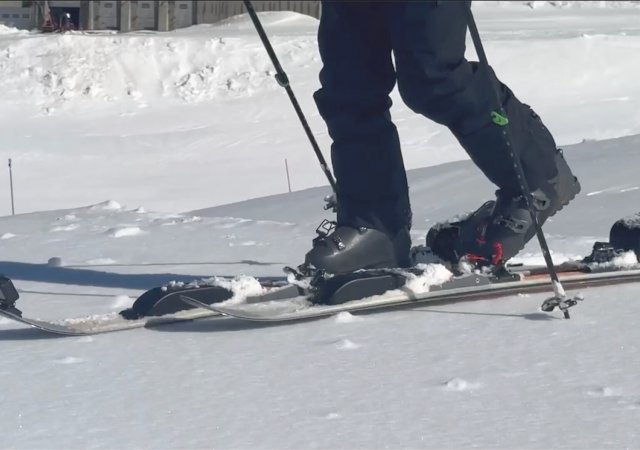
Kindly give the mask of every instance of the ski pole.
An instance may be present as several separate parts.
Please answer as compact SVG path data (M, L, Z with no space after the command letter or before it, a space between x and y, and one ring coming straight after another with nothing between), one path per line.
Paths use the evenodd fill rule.
M12 215L15 215L14 194L13 184L12 169L12 159L10 158L9 157L8 162L10 181L10 193L11 199Z
M262 25L250 0L243 0L244 4L269 57L276 71L275 78L279 85L285 89L314 151L324 173L328 180L333 191L337 196L337 189L335 181L316 140L311 130L304 114L290 85L289 80L281 65L266 33Z
M559 278L542 228L538 221L528 184L520 158L515 152L511 143L513 142L508 120L504 120L499 124L502 128L502 134L508 149L508 154L511 161L533 223L549 274L555 296L545 301L542 306L543 311L551 311L557 306L563 313L566 320L570 318L568 308L576 304L576 299L568 299ZM482 68L496 97L498 107L501 118L507 118L506 113L503 107L497 83L491 79L490 68L488 62L470 6L466 9L469 30Z

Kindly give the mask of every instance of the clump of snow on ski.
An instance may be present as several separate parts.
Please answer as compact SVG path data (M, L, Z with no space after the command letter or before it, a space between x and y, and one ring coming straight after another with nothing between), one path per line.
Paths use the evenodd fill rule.
M587 266L594 272L609 270L627 270L640 269L640 264L637 256L634 251L627 251L615 257L610 261L603 263L592 263Z
M429 292L432 286L439 286L453 278L453 273L441 264L419 264L415 267L420 270L421 274L417 275L410 272L403 272L407 280L405 288L417 294Z
M116 312L75 318L69 318L58 321L38 321L42 326L64 327L69 330L67 334L75 334L79 335L88 334L97 334L128 330L177 322L186 321L210 317L218 315L212 311L199 309L200 310L186 310L178 312L174 314L163 316L150 316L135 320L129 320L124 318Z
M234 295L223 303L230 305L242 303L244 301L249 297L256 297L264 294L269 290L261 284L259 280L251 276L244 275L231 278L213 277L202 281L206 283L204 284L219 286L232 292Z
M240 316L258 320L278 317L284 320L297 314L304 314L304 310L312 310L311 316L322 315L329 315L335 312L347 311L350 305L367 303L367 301L390 296L403 298L428 293L431 286L440 285L452 278L453 274L441 264L419 264L415 268L420 270L420 274L401 269L394 269L389 271L400 273L408 280L403 289L389 291L381 295L345 303L340 305L319 305L311 303L308 298L303 296L290 299L247 304L241 303L249 295L259 295L265 291L263 287L258 284L257 288L252 281L258 281L249 277L238 277L234 279L213 279L212 282L233 291L235 296L226 301L209 306L190 298L187 291L182 298L193 306L202 307L231 316ZM308 287L308 282L302 281L301 284Z

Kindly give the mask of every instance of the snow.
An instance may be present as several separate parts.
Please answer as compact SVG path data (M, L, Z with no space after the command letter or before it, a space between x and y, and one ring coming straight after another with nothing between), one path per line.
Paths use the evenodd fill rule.
M344 313L324 319L277 326L220 318L79 338L55 338L0 317L0 425L2 447L13 448L632 448L640 447L640 350L638 284L585 290L569 321L538 310L548 293L376 313ZM332 217L321 208L328 188L246 16L213 26L202 25L169 33L107 33L47 35L0 28L3 141L0 158L13 157L17 215L0 217L0 271L14 279L21 295L18 305L27 316L61 321L86 315L99 322L128 306L145 289L168 282L219 281L234 289L233 303L262 290L250 276L280 276L282 266L299 264L321 219ZM634 7L595 8L585 2L575 6L474 5L491 62L521 98L536 108L565 148L565 155L583 184L583 194L544 226L556 262L588 254L594 241L607 239L612 222L637 212L640 196L637 174L640 163L639 87L640 11ZM401 133L409 174L414 215L413 242L421 245L430 225L474 209L494 191L444 130L409 112L395 94L393 115ZM310 96L317 87L316 21L293 13L264 14L265 24L323 149L328 149L328 138ZM426 275L415 279L417 291L445 281L449 275L441 266L425 265ZM531 242L515 260L529 264L544 261L537 243ZM287 157L295 192L287 193L283 159ZM635 268L637 256L625 253L616 264ZM4 213L10 212L9 189L5 190ZM8 186L8 172L0 172L0 185Z
M429 292L431 286L439 286L452 278L453 274L441 264L418 264L415 266L423 272L419 276L411 273L407 273L407 282L406 287L415 294Z
M286 158L294 191L327 184L286 96L274 79L274 70L247 16L242 16L217 25L201 25L168 33L136 32L123 34L91 33L0 35L0 91L4 93L0 108L5 128L0 160L13 159L16 209L19 213L55 209L68 209L113 199L126 208L170 212L192 210L287 192ZM561 145L640 133L640 85L636 82L640 64L640 8L527 8L520 5L493 7L477 1L477 18L489 58L503 80L540 113ZM320 60L316 44L317 21L301 15L278 13L266 16L265 26L322 149L327 151L330 144L326 129L316 110L311 94L319 87ZM406 109L395 90L392 114L399 128L407 167L413 169L468 158L448 131ZM7 170L0 171L0 187L9 185ZM9 214L9 196L0 207ZM474 57L473 47L468 39L469 57Z

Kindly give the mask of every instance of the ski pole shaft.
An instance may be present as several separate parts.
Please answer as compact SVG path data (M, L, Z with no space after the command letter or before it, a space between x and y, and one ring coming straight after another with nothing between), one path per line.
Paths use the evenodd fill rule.
M552 284L554 293L558 298L563 299L566 295L558 276L544 233L541 226L538 221L530 191L522 165L520 158L515 152L512 144L513 140L508 122L502 126L502 132L508 151L508 155L511 161L517 177L527 207L531 216ZM481 66L496 97L497 105L503 117L507 117L503 107L497 83L492 80L490 69L488 62L473 15L471 7L466 8L468 25L469 29L479 60ZM563 308L562 310L565 318L569 320L570 316L568 310Z
M316 140L303 112L291 87L287 76L280 63L278 58L262 25L250 0L242 0L245 6L256 30L269 57L276 71L276 80L286 91L305 132L309 140L324 173L334 193L337 193L336 183Z
M10 158L9 157L8 162L10 181L10 191L11 201L12 215L15 215L14 196L13 182L12 173L12 159Z

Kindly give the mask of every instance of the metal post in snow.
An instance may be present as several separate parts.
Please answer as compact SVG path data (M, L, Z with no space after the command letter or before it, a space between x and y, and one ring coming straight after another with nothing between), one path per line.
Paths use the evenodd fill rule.
M287 159L285 157L285 166L287 178L288 185L288 189L289 193L293 192L291 190L290 176L289 172L288 163Z
M15 215L14 198L13 182L12 175L12 160L10 157L8 160L9 173L10 177L10 187L11 199L12 215Z

